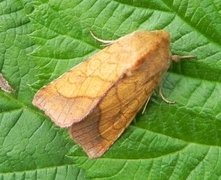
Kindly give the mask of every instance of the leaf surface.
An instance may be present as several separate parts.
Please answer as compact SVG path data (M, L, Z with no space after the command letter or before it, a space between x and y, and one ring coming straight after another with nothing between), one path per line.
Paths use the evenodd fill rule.
M32 1L4 0L0 4L0 70L16 92L10 94L0 91L0 179L7 179L61 179L198 179L218 179L221 175L221 140L221 75L221 4L219 0L198 0L192 1L182 0L134 0L76 0L72 1L64 0L43 1L39 0ZM153 96L144 114L138 114L136 119L123 135L104 156L96 160L89 160L79 147L70 139L66 130L57 127L40 111L32 106L31 102L34 94L39 88L53 80L72 67L98 51L103 47L90 36L90 31L94 32L97 36L103 39L115 39L139 29L146 30L164 29L171 33L171 50L173 54L186 55L190 54L197 56L196 60L180 62L172 65L163 82L164 93L168 99L175 100L177 104L167 104L160 99L158 95Z

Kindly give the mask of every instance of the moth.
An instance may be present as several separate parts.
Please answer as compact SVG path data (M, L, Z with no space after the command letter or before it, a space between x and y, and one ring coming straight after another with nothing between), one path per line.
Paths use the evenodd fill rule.
M113 41L103 41L108 43L107 47L97 53L65 73L60 77L38 91L34 97L33 104L45 112L57 126L69 129L70 134L76 143L80 145L90 158L96 158L103 155L127 128L136 115L149 100L154 90L159 84L164 74L169 68L171 61L178 61L182 58L178 56L172 56L170 50L170 39L169 34L161 29L156 31L137 31Z

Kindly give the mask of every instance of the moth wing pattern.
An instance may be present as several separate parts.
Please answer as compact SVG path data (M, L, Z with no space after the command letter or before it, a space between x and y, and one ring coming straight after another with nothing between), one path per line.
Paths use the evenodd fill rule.
M137 68L143 62L137 62L138 58L144 61L144 57L150 48L152 44L144 47L144 43L151 41L153 35L158 37L158 33L135 32L119 39L109 46L100 51L87 60L74 67L70 71L65 73L60 77L38 91L33 100L33 104L41 109L60 127L70 127L73 123L81 121L85 117L94 109L100 100L116 81L122 78L122 75L126 72L130 73L131 66ZM154 40L155 45L158 43L158 39ZM128 46L128 41L131 44ZM139 57L141 53L142 57Z
M47 86L42 88L35 96L33 104L37 106L41 109L44 110L47 115L52 118L53 121L58 125L62 127L67 127L71 126L74 122L78 122L92 110L106 90L110 86L111 82L109 80L108 82L103 80L87 74L87 72L84 72L84 69L87 68L88 62L83 62L78 67L71 70L58 79L54 81ZM96 87L99 87L99 93L96 89Z
M61 127L69 127L74 123L80 121L91 112L98 102L108 89L112 86L116 79L119 79L122 73L125 70L123 62L119 68L119 62L116 61L115 54L111 54L107 49L106 51L102 51L96 54L90 59L81 63L69 71L65 73L60 77L38 91L35 96L33 100L33 104L43 110L55 123ZM118 65L118 72L115 71ZM121 61L121 58L117 59ZM105 58L109 58L108 60Z
M148 79L146 79L146 71L140 71L136 72L132 76L123 78L115 85L114 85L91 114L81 121L72 125L70 128L70 133L74 140L81 145L90 158L94 158L99 157L105 152L109 149L109 148L125 130L134 118L135 116L149 98L151 96L152 92L156 86L159 82L161 78L158 74Z
M34 97L33 104L41 109L60 127L69 127L71 135L75 141L81 145L90 158L95 158L101 156L116 140L130 123L138 112L149 98L161 79L163 73L168 69L170 60L169 41L169 33L162 31L155 31L151 32L145 31L140 31L129 34L115 41L114 43L100 51L87 60L73 68L71 70L38 91Z

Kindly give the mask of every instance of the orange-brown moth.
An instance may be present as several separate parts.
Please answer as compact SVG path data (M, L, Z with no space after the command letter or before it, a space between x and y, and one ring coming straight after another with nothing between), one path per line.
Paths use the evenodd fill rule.
M65 73L60 77L38 91L33 100L33 104L44 111L51 119L55 124L63 128L69 128L71 136L84 150L90 158L94 158L102 156L125 130L142 107L149 99L153 91L159 84L164 73L168 70L171 60L178 61L180 57L171 55L169 46L170 42L169 34L162 30L157 31L137 31L118 39L114 41L108 46L91 57Z

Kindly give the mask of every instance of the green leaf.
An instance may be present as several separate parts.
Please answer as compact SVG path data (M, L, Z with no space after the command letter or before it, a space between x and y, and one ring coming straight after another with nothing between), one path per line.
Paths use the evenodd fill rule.
M0 71L16 91L10 95L0 90L0 179L131 179L218 179L221 175L221 139L221 75L221 5L220 0L197 0L191 1L181 0L70 0L36 0L32 1L20 0L6 0L0 2ZM144 114L138 114L134 122L104 156L95 160L89 160L79 147L68 136L67 130L58 128L40 111L31 104L33 96L38 89L99 50L101 46L90 36L90 31L94 32L97 36L103 39L115 39L139 29L149 30L164 29L171 33L171 50L173 54L186 55L196 55L197 59L173 64L163 80L163 87L164 93L168 99L175 100L177 104L166 104L157 95L152 98Z
M82 170L76 167L70 159L66 155L69 150L73 145L72 141L65 130L55 127L43 113L33 108L31 104L32 98L35 92L32 85L38 84L42 78L40 79L40 72L35 64L38 59L30 55L37 47L30 34L36 31L33 24L27 14L34 6L20 1L11 0L0 2L0 52L0 70L15 90L15 94L7 94L0 90L0 179L84 179L84 174ZM46 75L46 71L41 77Z

